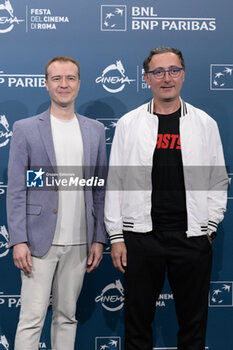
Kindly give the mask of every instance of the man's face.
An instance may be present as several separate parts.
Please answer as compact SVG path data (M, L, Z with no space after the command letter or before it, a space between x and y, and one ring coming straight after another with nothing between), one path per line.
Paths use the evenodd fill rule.
M80 86L80 81L78 77L78 70L77 66L73 63L69 61L65 62L61 61L56 61L49 65L48 70L48 76L46 82L45 82L47 90L49 93L51 98L52 104L56 104L58 106L63 107L67 107L73 105L78 93Z
M171 77L167 71L163 79L156 79L151 73L143 75L147 83L151 88L153 95L155 99L161 102L166 102L177 101L179 98L181 89L184 81L185 74L182 70L180 76L176 78ZM169 52L167 53L157 54L153 56L149 64L149 71L157 69L162 69L167 70L174 67L182 67L179 57L173 53Z

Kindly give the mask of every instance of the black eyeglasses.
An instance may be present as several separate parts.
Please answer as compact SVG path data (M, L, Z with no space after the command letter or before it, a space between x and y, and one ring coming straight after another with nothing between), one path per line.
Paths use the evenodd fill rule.
M154 78L159 79L163 79L167 71L170 76L170 77L175 78L179 77L183 68L179 67L174 67L167 70L161 69L156 69L152 71L148 71L147 74L152 74Z

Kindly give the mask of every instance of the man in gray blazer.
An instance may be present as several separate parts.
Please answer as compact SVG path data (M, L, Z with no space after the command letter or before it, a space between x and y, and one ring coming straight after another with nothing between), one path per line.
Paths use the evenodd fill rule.
M51 108L40 115L18 121L14 125L14 131L11 143L8 173L7 207L8 223L10 239L9 246L13 248L13 257L15 265L21 270L22 285L20 317L15 340L15 350L38 350L38 345L52 290L52 299L53 313L51 331L51 341L52 349L61 350L74 348L77 321L75 317L77 300L81 290L85 271L90 272L98 266L102 258L103 246L107 242L103 220L104 192L103 187L96 186L77 190L63 190L59 185L44 189L32 187L46 174L47 169L57 174L67 166L80 169L84 180L95 178L103 178L103 172L106 162L104 128L102 124L75 113L74 105L80 86L80 68L78 62L72 58L65 56L58 56L48 62L45 69L46 79L46 87L51 99ZM34 185L27 187L26 182L30 172L34 175Z

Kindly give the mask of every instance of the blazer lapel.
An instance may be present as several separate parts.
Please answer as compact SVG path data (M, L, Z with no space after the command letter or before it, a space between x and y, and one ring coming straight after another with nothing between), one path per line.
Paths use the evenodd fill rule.
M89 129L86 122L85 118L84 118L80 115L76 113L76 115L78 119L81 132L82 136L83 143L84 157L84 170L85 178L87 178L89 177L90 169L91 151L90 142L90 136Z
M51 124L50 119L50 115L49 108L48 110L41 114L40 119L39 117L40 122L39 123L39 127L41 135L41 137L45 146L51 165L56 172L56 160L54 146L52 136Z

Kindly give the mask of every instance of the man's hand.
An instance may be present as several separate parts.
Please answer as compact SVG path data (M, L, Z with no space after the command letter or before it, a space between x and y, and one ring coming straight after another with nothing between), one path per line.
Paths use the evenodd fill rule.
M30 274L32 266L31 253L26 243L19 243L21 244L16 244L13 248L13 257L15 266L21 270L26 274Z
M111 247L111 255L114 267L118 269L122 272L124 273L125 271L124 267L128 266L127 265L127 251L126 246L124 242L119 242L117 243L113 243Z
M210 244L212 247L212 241L208 233L207 232L207 237Z
M92 244L89 256L87 262L87 268L86 270L88 273L92 271L99 266L100 263L102 259L103 253L103 245L104 244L95 242L95 243Z

